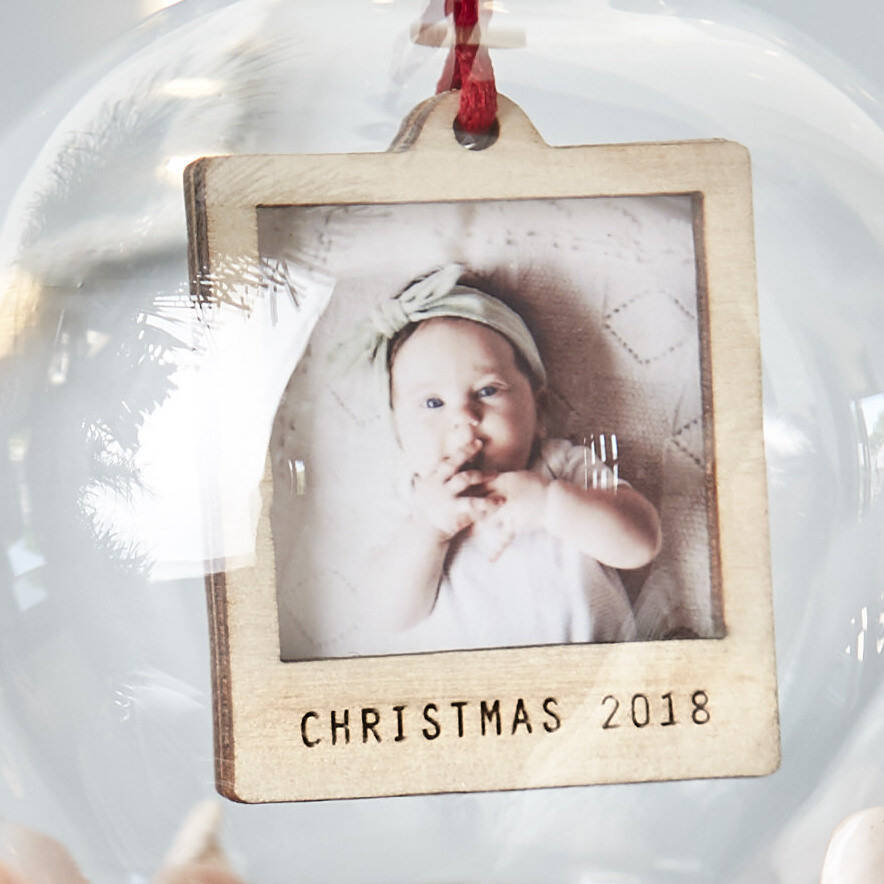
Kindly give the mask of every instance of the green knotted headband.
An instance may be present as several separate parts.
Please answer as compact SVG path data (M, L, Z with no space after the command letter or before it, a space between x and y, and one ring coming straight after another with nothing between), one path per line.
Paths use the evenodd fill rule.
M475 288L457 284L465 269L461 265L453 264L441 268L412 284L395 297L381 302L372 312L356 346L368 361L385 374L389 389L388 371L390 348L397 334L412 323L418 323L434 318L456 318L469 320L487 326L504 336L522 357L527 365L536 389L546 385L546 372L533 336L519 314L497 298Z

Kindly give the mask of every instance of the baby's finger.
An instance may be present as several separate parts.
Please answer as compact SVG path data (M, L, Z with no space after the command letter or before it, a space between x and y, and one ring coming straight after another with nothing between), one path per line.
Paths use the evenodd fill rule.
M426 473L419 477L421 481L437 485L441 485L447 482L451 477L457 473L458 468L450 459L444 458Z
M497 498L479 497L481 498L465 498L472 502L473 510L476 513L477 517L482 519L494 517L497 513L504 500Z
M453 514L453 519L454 533L458 533L472 525L477 519L472 506L468 505L472 502L468 499L458 499L456 507Z
M427 478L436 483L443 484L456 474L463 463L449 457L445 457L427 474Z
M456 518L459 530L463 529L485 517L495 509L495 505L491 503L483 498L468 498L457 498L455 502L455 508Z
M495 475L493 479L489 481L488 485L489 491L498 492L504 496L513 492L515 481L514 473L502 472Z
M460 470L471 458L475 457L482 448L483 444L481 440L477 439L473 439L453 451L442 459L443 463L448 465L452 470L452 474Z
M479 470L468 470L456 473L446 482L446 487L455 497L470 488L483 485L494 475L492 474L486 474Z

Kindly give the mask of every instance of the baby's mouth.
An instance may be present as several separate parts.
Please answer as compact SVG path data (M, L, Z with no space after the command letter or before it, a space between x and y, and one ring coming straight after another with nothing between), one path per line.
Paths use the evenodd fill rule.
M473 471L483 472L484 455L484 451L480 449L479 451L461 465L458 472ZM488 493L483 484L470 486L460 496L467 497L485 497Z
M457 472L463 472L473 470L477 470L482 471L483 461L483 452L481 449L472 457L463 463Z

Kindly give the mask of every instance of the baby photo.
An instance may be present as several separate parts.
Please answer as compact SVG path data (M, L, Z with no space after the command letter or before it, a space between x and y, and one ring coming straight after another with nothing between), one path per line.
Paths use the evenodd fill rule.
M273 492L271 520L277 575L281 657L286 660L575 643L707 638L723 635L716 568L708 542L713 510L709 434L704 417L702 323L705 309L697 286L692 198L659 196L377 206L259 208L259 245L271 298L309 299L312 278L331 292L278 408L270 446Z

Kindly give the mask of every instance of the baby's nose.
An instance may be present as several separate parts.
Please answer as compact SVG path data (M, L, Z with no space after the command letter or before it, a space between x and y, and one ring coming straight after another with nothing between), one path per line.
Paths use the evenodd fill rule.
M469 441L474 437L481 422L481 417L477 409L470 407L462 407L454 413L450 431L458 440Z
M472 452L478 438L474 428L465 425L461 425L451 429L446 438L445 443L445 451L450 456L462 456L464 452Z

